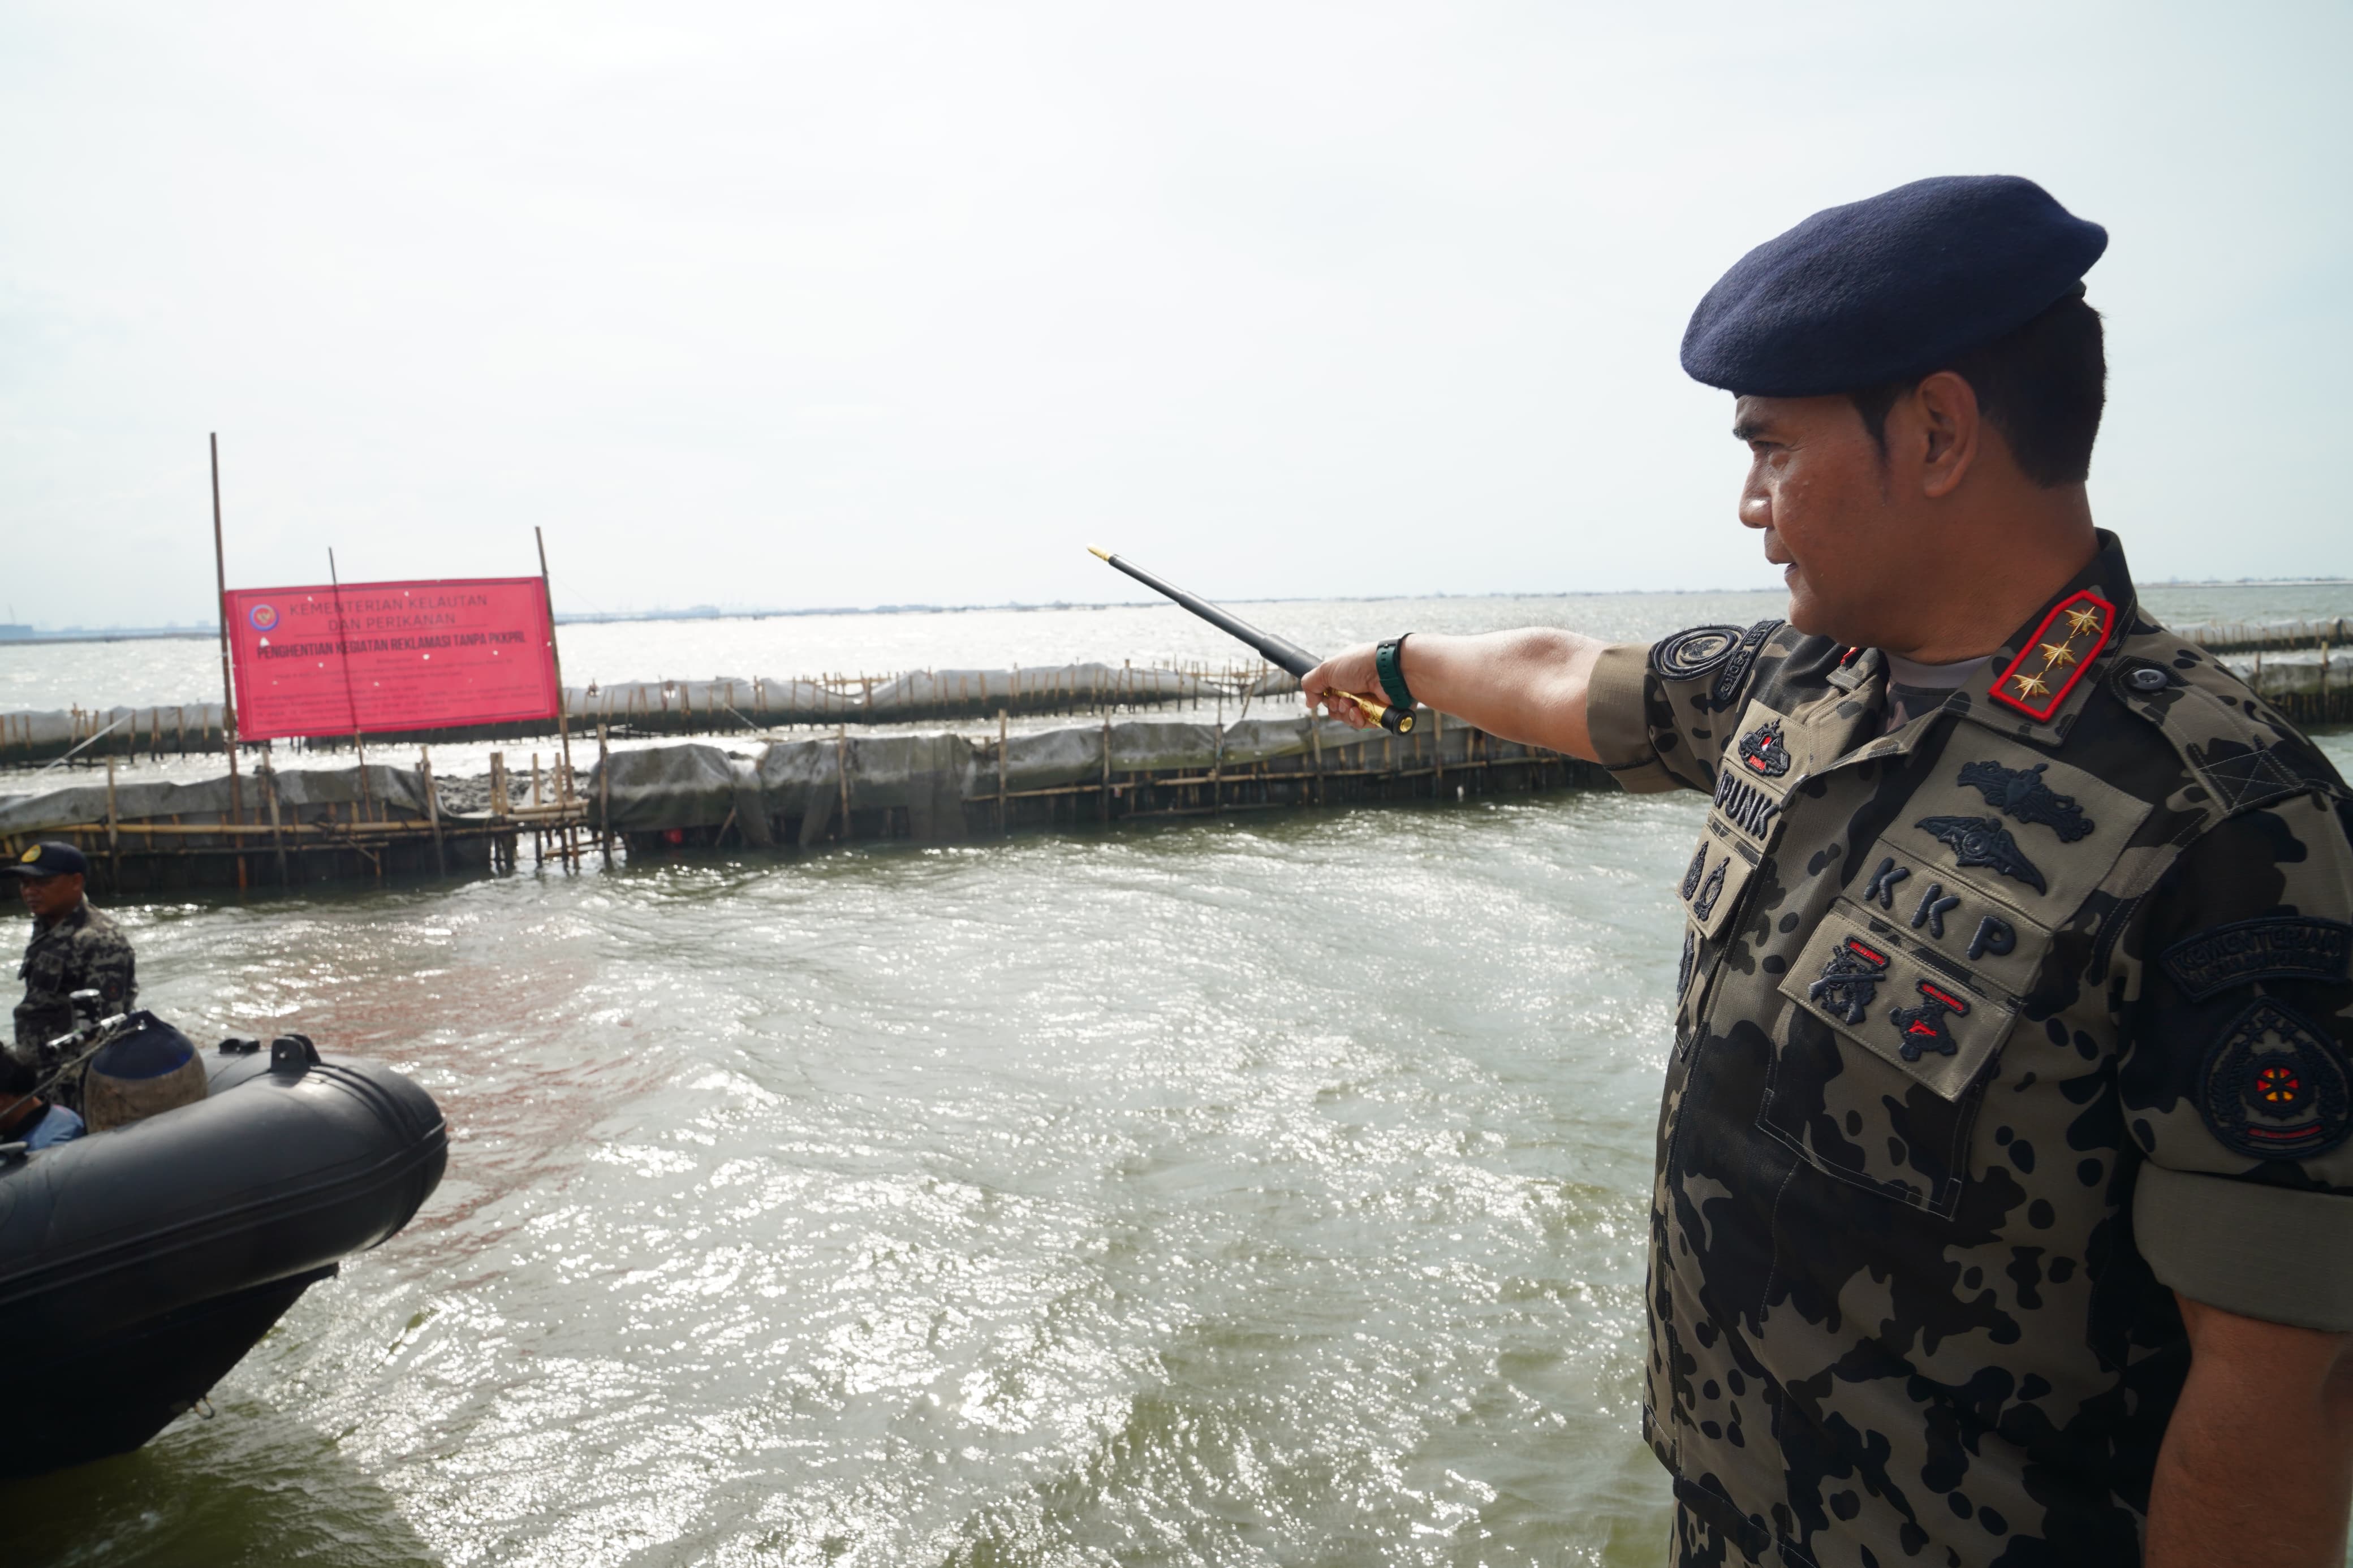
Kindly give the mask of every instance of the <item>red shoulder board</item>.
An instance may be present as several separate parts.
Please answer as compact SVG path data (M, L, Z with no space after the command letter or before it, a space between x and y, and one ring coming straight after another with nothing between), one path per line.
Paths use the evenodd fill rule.
M2049 721L2113 636L2116 614L2114 605L2086 589L2058 603L1993 684L1991 694L1994 700L2041 722Z

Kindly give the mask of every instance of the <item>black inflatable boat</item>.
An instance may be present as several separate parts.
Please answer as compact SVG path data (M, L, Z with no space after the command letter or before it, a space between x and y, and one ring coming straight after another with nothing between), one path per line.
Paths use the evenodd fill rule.
M322 1061L307 1038L289 1035L265 1051L231 1041L208 1059L209 1096L132 1124L34 1152L0 1155L0 1352L7 1361L9 1400L24 1418L0 1424L0 1478L27 1476L136 1448L200 1400L311 1284L336 1272L338 1261L397 1233L438 1184L446 1163L447 1131L432 1097L396 1071L371 1064Z

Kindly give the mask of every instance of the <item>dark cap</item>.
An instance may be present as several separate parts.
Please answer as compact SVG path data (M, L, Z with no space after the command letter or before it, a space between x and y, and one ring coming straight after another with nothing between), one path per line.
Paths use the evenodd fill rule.
M1682 365L1695 380L1741 395L1804 396L1849 392L1942 369L1958 355L2003 337L2073 292L2107 245L2106 230L2070 214L2035 183L2017 176L1934 176L1859 202L1824 209L1746 255L1711 289L1694 311L1682 342Z
M59 842L42 842L26 850L17 859L0 864L0 870L17 877L38 878L73 874L88 874L89 863L83 852L70 845Z

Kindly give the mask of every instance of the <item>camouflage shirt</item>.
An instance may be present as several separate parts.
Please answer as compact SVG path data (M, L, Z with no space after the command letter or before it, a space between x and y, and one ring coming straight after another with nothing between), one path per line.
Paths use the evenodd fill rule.
M2309 742L2212 659L2140 615L2119 545L2105 533L2098 558L2013 637L1978 681L1888 731L1883 658L1781 626L1707 627L1603 655L1589 709L1599 752L1629 789L1709 791L1713 807L1674 889L1685 911L1675 1047L1663 1093L1652 1207L1644 1436L1674 1477L1683 1561L1832 1565L2137 1563L2155 1459L2189 1359L2174 1291L2241 1314L2324 1330L2353 1330L2353 984L2347 978L2353 881L2347 787Z
M132 946L112 921L85 902L52 922L37 924L18 974L26 993L15 1010L15 1053L19 1060L38 1065L39 1049L48 1041L76 1026L69 994L79 989L96 989L103 994L102 1016L129 1011L136 997L135 963Z

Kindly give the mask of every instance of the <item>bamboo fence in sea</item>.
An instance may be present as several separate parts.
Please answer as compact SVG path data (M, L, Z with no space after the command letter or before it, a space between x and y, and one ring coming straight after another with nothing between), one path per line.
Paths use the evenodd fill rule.
M849 842L961 842L1024 831L1112 830L1137 821L1412 800L1460 803L1496 794L1609 786L1605 770L1537 748L1502 741L1427 710L1407 737L1300 717L1216 722L1112 720L1017 733L1001 719L996 734L850 732L765 742L754 754L691 742L612 751L600 732L597 764L579 782L554 768L543 790L535 755L527 796L495 752L489 781L437 781L427 754L414 770L384 766L276 771L186 784L121 782L110 758L104 780L0 803L0 855L53 837L75 842L91 858L103 895L229 886L268 889L420 874L488 874L520 870L527 834L533 864L572 870L701 848L790 853Z

